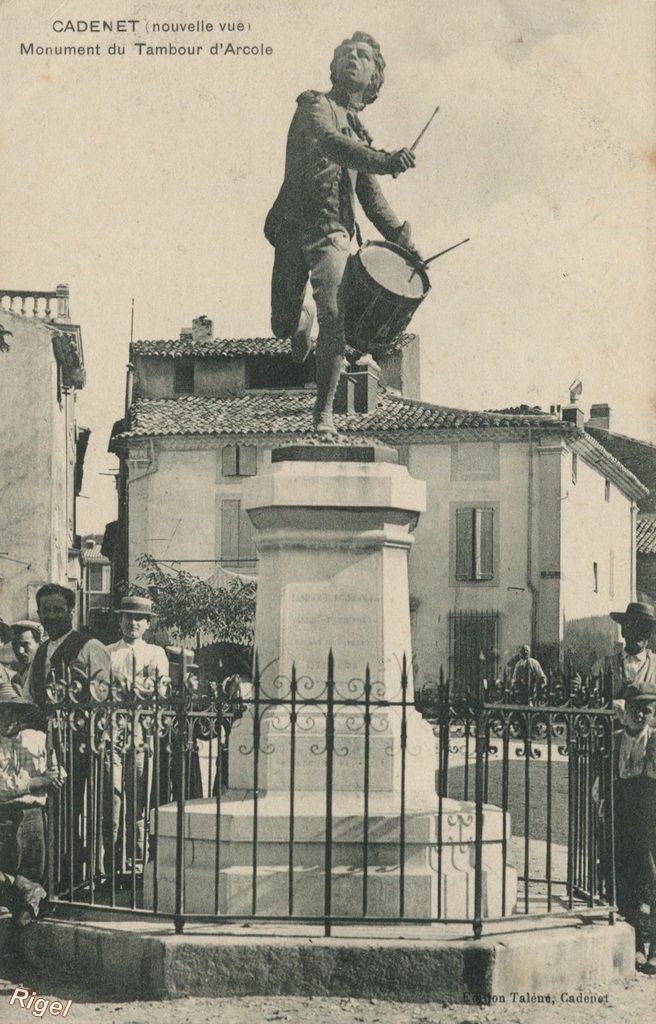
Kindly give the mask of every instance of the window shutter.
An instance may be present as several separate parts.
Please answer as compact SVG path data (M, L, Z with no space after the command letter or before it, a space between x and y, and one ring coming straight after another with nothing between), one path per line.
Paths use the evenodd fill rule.
M245 510L241 510L239 520L239 538L238 542L239 556L239 561L251 561L257 559L257 554L253 538L253 528L250 518Z
M484 580L493 579L493 508L475 509L475 515L477 519L477 535L478 539L477 578Z
M239 557L239 524L240 504L239 500L226 499L221 502L221 557L222 561L236 562Z
M236 446L232 445L223 447L222 452L222 472L223 476L233 476L237 474L237 450Z
M473 568L473 509L456 509L456 580L472 580Z
M251 476L257 474L257 448L253 445L244 445L239 447L239 475L244 476Z

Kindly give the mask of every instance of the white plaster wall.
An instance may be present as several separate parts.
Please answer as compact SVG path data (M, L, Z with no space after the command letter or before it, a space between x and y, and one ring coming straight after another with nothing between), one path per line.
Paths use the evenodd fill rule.
M129 489L129 546L130 578L134 580L138 573L137 558L147 552L163 562L180 562L180 568L207 579L215 570L215 497L216 449L167 448L165 439L151 449L152 459L149 466L145 460L131 465Z
M194 362L194 395L199 396L220 397L243 394L245 383L245 363L243 359L224 359L196 358ZM144 398L174 398L174 375L176 360L171 358L138 356L135 361L135 372L134 387L136 396Z
M221 444L210 442L206 448L167 446L166 439L159 439L154 447L133 448L132 456L141 455L141 459L132 461L129 488L129 540L130 578L134 579L138 572L137 557L146 552L163 561L179 561L186 570L203 578L210 578L216 571L221 551L221 500L226 499L241 500L242 487L246 477L222 476ZM270 449L258 450L258 466L270 461Z
M2 430L0 434L0 550L15 561L0 558L0 613L7 621L34 613L33 596L39 584L52 579L65 583L67 549L66 504L62 489L65 478L65 434L63 430L63 415L56 404L56 363L53 352L51 332L39 320L1 311L0 323L14 335L7 338L11 350L0 355L0 407L2 411ZM61 555L53 563L52 550L58 551ZM53 518L53 504L58 508Z
M450 611L473 610L498 610L500 614L500 656L502 664L514 653L518 645L530 638L531 602L527 579L527 534L528 466L526 443L501 443L499 450L499 471L497 480L461 480L452 478L451 464L453 449L451 445L414 445L409 448L408 464L411 475L427 483L427 510L420 518L410 559L410 593L417 606L413 614L414 653L417 665L419 684L436 677L440 666L448 667L448 616ZM489 502L495 504L495 527L498 539L495 574L493 582L454 583L450 563L454 532L454 510L457 503L475 504Z
M619 635L617 629L608 618L609 611L624 608L632 598L632 539L631 500L622 494L614 484L610 484L610 501L605 501L605 477L578 457L577 482L572 481L572 459L569 450L562 461L562 563L561 596L562 624L564 639L573 627L579 635L582 630L596 638L594 643L601 646L604 637L611 640ZM597 564L597 590L594 585L593 563ZM613 551L614 571L610 570L610 552Z

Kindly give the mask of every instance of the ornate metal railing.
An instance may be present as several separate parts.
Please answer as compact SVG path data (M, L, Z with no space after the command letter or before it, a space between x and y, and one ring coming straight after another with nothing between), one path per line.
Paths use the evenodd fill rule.
M511 702L506 682L478 683L468 692L455 695L446 679L424 686L415 704L405 664L395 687L384 686L366 670L361 679L339 680L330 655L324 681L292 676L263 682L258 673L239 689L233 678L220 686L190 675L182 664L183 688L158 677L125 687L68 677L48 686L49 747L69 776L62 791L49 799L50 891L56 907L126 910L170 916L179 932L187 920L293 920L320 923L328 935L337 923L467 922L479 937L486 921L510 915L595 914L614 918L613 795L613 712L606 679L573 679L548 682L545 704ZM471 902L455 910L448 889L448 871L454 863L471 878ZM435 754L430 763L418 756L415 707L433 727ZM429 865L434 884L429 904L419 910L413 886L419 860ZM381 811L381 778L395 772L393 813ZM342 856L347 846L352 857L346 910ZM419 814L414 799L418 787L433 794ZM234 807L237 797L248 803L249 815L240 817ZM416 844L420 820L426 834L424 848ZM491 893L493 876L498 878L500 893Z

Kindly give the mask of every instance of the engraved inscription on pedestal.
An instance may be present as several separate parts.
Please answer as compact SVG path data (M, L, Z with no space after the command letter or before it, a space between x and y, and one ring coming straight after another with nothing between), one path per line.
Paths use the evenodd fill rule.
M328 580L319 582L291 582L284 587L283 597L280 671L285 675L290 675L292 663L296 664L297 676L307 676L318 682L325 682L328 653L332 648L335 664L335 679L341 683L363 678L368 663L374 680L378 677L382 669L383 638L379 595L375 577L364 569L360 574L351 568ZM366 591L362 585L365 580L367 585Z

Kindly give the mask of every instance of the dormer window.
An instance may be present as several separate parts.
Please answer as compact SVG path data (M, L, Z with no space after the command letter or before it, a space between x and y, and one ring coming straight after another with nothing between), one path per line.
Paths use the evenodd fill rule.
M181 359L174 362L174 395L193 395L194 391L194 364L193 360Z

